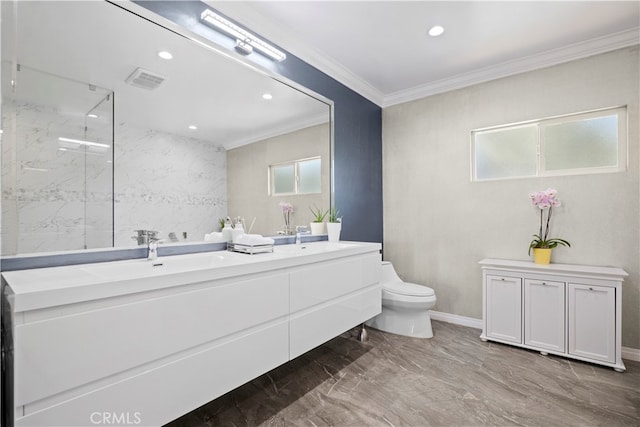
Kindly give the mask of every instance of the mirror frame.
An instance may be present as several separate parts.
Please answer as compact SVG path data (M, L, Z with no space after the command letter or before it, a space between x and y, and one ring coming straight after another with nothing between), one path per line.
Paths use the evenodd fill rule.
M174 22L153 11L131 1L121 2L109 0L103 0L108 3L123 10L201 46L210 51L214 55L220 55L228 60L233 61L254 71L301 92L329 106L329 154L330 158L329 183L329 193L330 207L334 207L335 195L334 158L335 154L334 137L334 102L330 99L253 61L246 57L225 48L214 41L197 34L189 29ZM19 254L6 256L0 256L0 271L7 271L58 266L133 259L146 257L147 248L142 246L134 247L119 247L113 246L102 248ZM223 250L227 249L225 243L211 243L203 241L192 242L166 243L159 248L160 256L166 256ZM276 244L285 244L294 242L296 236L276 236ZM322 240L322 235L316 240Z

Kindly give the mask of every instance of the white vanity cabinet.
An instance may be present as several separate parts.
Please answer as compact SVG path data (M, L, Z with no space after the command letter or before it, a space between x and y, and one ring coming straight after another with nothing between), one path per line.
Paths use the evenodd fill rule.
M480 261L483 272L483 331L480 338L536 350L544 354L554 354L609 366L618 371L625 371L621 356L621 303L622 283L627 274L620 268L584 266L560 264L538 265L531 262L490 259Z
M157 269L143 260L9 272L3 273L5 314L4 332L11 343L10 356L13 420L15 426L53 426L122 425L157 426L165 424L317 346L378 314L381 310L380 269L380 244L356 244L319 242L302 246L276 249L273 254L250 255L224 252L161 258L163 266Z

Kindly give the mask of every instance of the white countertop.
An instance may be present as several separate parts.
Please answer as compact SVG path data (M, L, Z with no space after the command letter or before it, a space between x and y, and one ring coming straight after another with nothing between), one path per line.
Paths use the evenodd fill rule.
M182 285L264 272L344 257L380 251L382 244L362 242L340 242L334 243L322 241L293 245L275 245L273 253L264 253L252 255L225 251L220 251L162 257L154 262L142 259L14 271L1 273L11 290L14 311L19 312L136 293ZM159 262L163 265L152 266Z
M537 264L531 261L512 260L500 259L484 259L479 262L483 269L516 269L542 273L547 272L552 272L555 274L576 275L575 274L591 276L605 276L622 279L629 275L623 269L615 267L566 264L551 263L547 265Z

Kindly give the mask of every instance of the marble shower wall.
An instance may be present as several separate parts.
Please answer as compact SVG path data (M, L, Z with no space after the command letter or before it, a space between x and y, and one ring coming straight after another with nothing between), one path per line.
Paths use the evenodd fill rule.
M226 152L224 148L209 142L137 127L124 123L119 123L115 130L114 207L115 215L114 219L115 247L132 246L138 244L132 238L136 229L160 230L160 237L169 243L169 233L174 233L180 241L202 241L205 234L217 230L218 219L227 215L227 195Z
M111 126L89 124L84 115L72 114L61 109L26 102L3 104L3 123L15 129L15 138L5 134L2 146L2 254L8 254L56 251L112 246L111 191L112 171L111 158L111 148L88 147L77 144L61 145L57 138L62 136L78 139L89 139L102 142L110 139Z
M28 103L3 105L3 122L15 125L15 141L5 135L2 146L2 254L7 255L123 246L134 246L138 243L131 239L136 228L159 230L162 238L169 241L169 232L175 232L180 240L199 241L216 227L218 218L226 216L226 150L209 142L121 124L115 128L115 143L108 142L112 128L111 122L91 122L83 116L73 116L56 108ZM102 142L115 146L114 156L109 149L68 145L60 146L58 136Z

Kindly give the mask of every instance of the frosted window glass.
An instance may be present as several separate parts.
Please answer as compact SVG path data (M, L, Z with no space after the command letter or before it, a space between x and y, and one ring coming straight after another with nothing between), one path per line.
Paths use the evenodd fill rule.
M535 176L537 167L537 125L518 127L476 132L474 133L475 149L476 180L480 180L512 177Z
M617 115L608 116L548 125L544 127L544 158L545 170L554 170L614 166L618 165L618 119Z
M298 164L299 168L299 193L303 194L316 193L321 193L321 159L313 159L311 160L303 161Z
M294 164L289 164L285 165L277 166L272 166L273 176L273 194L288 194L295 193L295 171Z

